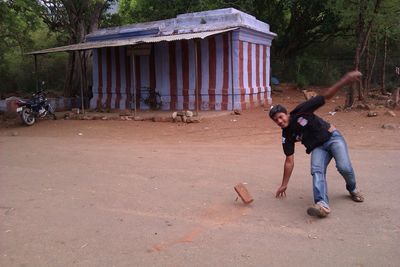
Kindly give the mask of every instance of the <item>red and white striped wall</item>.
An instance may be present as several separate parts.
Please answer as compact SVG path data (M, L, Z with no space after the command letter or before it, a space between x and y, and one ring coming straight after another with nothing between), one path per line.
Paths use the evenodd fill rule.
M90 108L128 109L132 100L131 98L133 94L134 86L132 67L132 63L126 52L127 51L126 47L115 47L111 48L102 48L93 50L93 84L92 89L93 97L90 102Z
M153 44L150 56L127 56L127 47L120 47L104 48L93 50L93 97L90 103L91 108L127 109L134 108L133 103L137 102L137 108L144 109L149 109L141 100L147 96L146 89L155 90L162 96L162 110L196 110L195 73L195 40L185 40L175 42L162 42ZM212 36L200 41L198 52L199 102L200 110L221 110L244 109L258 105L270 97L269 76L269 55L270 43L261 43L251 42L251 38L244 38L240 41L240 35L236 33L226 33ZM136 95L136 101L132 98Z
M243 41L239 41L238 55L238 78L240 98L240 102L242 109L257 106L263 103L266 99L270 98L269 75L269 47L262 45Z

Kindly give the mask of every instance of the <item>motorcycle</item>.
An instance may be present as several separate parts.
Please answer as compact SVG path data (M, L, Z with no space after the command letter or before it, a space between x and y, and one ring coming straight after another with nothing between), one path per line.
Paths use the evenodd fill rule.
M18 108L16 110L20 117L23 123L31 127L36 121L36 119L45 117L50 114L53 118L53 119L57 119L55 113L54 109L46 98L44 90L41 90L36 93L33 96L30 100L26 101L22 100L18 100L17 104Z

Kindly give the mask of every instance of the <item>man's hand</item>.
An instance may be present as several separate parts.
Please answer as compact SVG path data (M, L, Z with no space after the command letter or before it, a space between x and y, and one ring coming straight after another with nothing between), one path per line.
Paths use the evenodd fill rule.
M282 181L281 185L278 189L276 193L276 198L282 197L286 197L286 192L290 177L294 167L294 154L287 156L286 157L284 165L284 172Z
M346 74L338 81L332 86L326 90L326 92L322 94L325 98L327 100L331 99L337 92L339 89L348 84L357 81L359 81L361 76L362 76L362 73L358 71L351 71Z
M348 82L352 82L359 81L359 80L362 75L362 73L358 71L350 71L352 72L348 72L344 77L345 81L346 79L346 83Z
M287 185L283 185L279 187L276 193L276 198L282 197L286 197L286 195Z

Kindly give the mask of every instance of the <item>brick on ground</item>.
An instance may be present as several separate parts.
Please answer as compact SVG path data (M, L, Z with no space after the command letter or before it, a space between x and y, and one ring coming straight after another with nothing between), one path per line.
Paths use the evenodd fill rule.
M233 187L239 196L245 204L248 204L254 201L253 197L250 194L244 184L240 183Z

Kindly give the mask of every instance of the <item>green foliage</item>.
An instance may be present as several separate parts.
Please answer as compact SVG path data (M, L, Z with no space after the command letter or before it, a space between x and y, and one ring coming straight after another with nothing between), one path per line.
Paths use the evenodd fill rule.
M34 56L24 54L33 50L37 50L59 45L58 41L59 35L52 34L36 14L31 1L25 0L17 0L15 1L0 1L0 35L4 41L0 43L0 96L4 97L17 92L32 92L36 90L36 85L34 71ZM65 54L60 54L55 56L39 58L38 63L38 69L39 79L47 82L49 87L53 90L60 90L63 84L65 69Z
M25 50L33 44L33 42L29 36L29 32L37 28L38 22L37 18L31 12L26 10L26 1L19 0L17 1L0 1L0 36L2 40L0 43L0 93L3 94L4 92L16 89L18 80L15 75L15 71L19 69L22 56Z
M117 0L0 0L0 87L0 93L35 90L34 57L24 54L27 52L81 41L85 34L96 29L98 24L102 27L116 26L126 24L172 18L179 14L222 8L232 7L253 15L258 19L269 23L272 31L278 33L278 38L273 42L271 54L272 73L282 81L294 82L303 87L310 85L328 85L332 83L345 72L353 68L355 49L357 45L357 25L361 9L365 28L374 13L374 5L377 0L361 0L357 1L335 0L322 1L318 0L171 0L119 0L118 14L105 13L111 3ZM373 44L378 40L377 59L371 82L379 83L383 53L383 41L386 33L388 39L388 55L386 73L388 89L397 87L399 82L392 72L394 66L400 65L400 0L384 0L375 18L370 35ZM44 80L49 90L62 90L68 61L68 53L38 56L38 68L39 80ZM371 44L369 54L372 61L376 46Z
M178 14L183 13L215 9L232 7L253 15L260 20L265 21L270 24L271 31L277 32L278 37L274 42L272 48L272 53L273 65L278 66L273 73L279 77L286 77L291 80L298 80L305 84L317 79L309 76L314 72L310 70L308 74L297 74L296 71L283 71L292 67L288 62L295 62L311 46L327 40L340 32L339 23L339 18L327 3L327 1L313 0L273 0L269 1L259 0L173 0L169 1L153 0L120 0L119 5L119 14L123 23L132 23L150 21L172 18ZM309 64L299 64L307 67L303 68L307 70Z
M298 87L303 88L312 85L328 86L337 80L343 74L343 70L349 69L347 65L351 65L352 61L340 60L333 60L328 57L319 57L321 56L305 53L307 54L283 61L273 61L272 64L273 75L279 77L279 80L295 83Z
M5 96L13 93L14 92L34 92L36 89L36 77L34 71L34 57L20 52L19 49L14 49L12 46L2 51L3 59L1 64L5 67L0 78L0 93ZM46 55L42 55L37 58L38 68L38 80L46 82L46 89L53 91L61 91L63 87L65 73L67 54L65 53L57 53L59 54ZM28 35L30 41L33 45L28 50L37 50L49 47L50 46L57 46L57 36L53 34L49 34L48 29L43 25L41 25L33 32ZM27 52L28 48L26 48L23 52Z
M173 0L169 1L157 0L119 0L119 13L122 17L122 21L124 24L142 22L171 18L176 16L177 14L182 13L190 12L199 10L199 1L195 0Z

